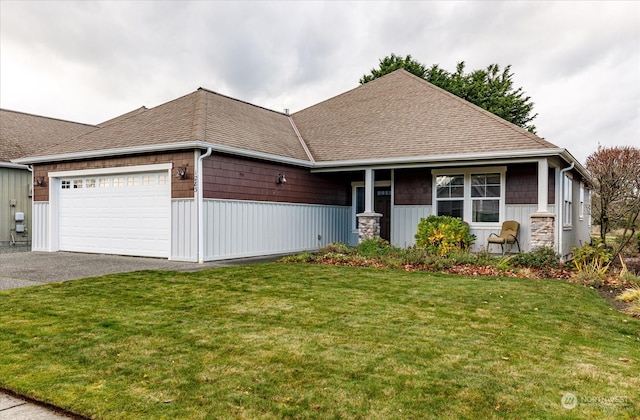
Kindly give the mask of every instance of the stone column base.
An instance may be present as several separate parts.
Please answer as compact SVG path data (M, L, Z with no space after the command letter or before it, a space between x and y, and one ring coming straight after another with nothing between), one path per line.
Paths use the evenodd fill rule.
M543 212L533 213L530 216L530 245L529 247L530 251L544 247L549 247L555 250L555 216L553 213Z
M382 216L382 214L373 212L366 212L355 215L358 217L358 221L359 243L365 240L380 237L380 219Z

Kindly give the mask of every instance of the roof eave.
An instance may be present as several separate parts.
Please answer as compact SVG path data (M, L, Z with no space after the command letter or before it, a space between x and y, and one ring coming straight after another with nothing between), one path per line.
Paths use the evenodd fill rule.
M215 152L236 155L251 158L306 167L311 167L312 163L306 160L287 157L266 153L253 151L193 140L195 141L180 142L154 145L109 149L61 154L28 157L12 160L13 164L25 165L65 161L101 158L146 153L150 153L190 149L207 149L210 147Z

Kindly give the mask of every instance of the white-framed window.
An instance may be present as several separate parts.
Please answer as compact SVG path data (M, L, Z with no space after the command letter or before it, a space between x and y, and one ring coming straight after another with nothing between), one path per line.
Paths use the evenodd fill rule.
M563 184L562 192L563 190L563 224L566 228L572 226L572 203L573 185L573 181L571 175L566 172L562 180Z
M583 221L585 214L585 186L583 182L581 182L580 185L579 198L580 202L579 213L579 219Z
M142 178L142 185L145 186L153 186L154 184L154 176L147 175L143 175Z
M110 179L108 178L99 178L98 181L98 187L101 188L108 188L110 185Z
M166 185L168 181L168 175L166 174L161 174L159 175L158 176L158 185Z
M71 181L67 180L63 180L62 182L61 180L61 189L70 189L71 187Z
M460 169L436 169L432 170L434 182L433 194L434 214L439 215L446 215L460 218L472 224L496 224L504 220L505 204L505 182L506 166L493 167L472 168Z
M113 188L114 187L123 187L124 185L124 177L114 177L112 181Z
M86 179L85 182L85 187L88 188L95 188L96 186L96 180L92 178L93 179Z
M75 189L79 189L83 188L83 180L81 179L77 179L73 180L73 188Z

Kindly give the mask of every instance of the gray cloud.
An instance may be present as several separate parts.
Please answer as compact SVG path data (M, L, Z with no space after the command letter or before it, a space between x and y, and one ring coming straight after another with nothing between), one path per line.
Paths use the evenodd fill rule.
M452 71L458 61L466 61L468 71L491 64L512 65L516 86L521 86L536 104L538 134L567 149L582 161L600 144L609 145L640 144L640 3L634 2L225 2L209 1L118 2L0 1L0 107L95 124L143 105L154 106L190 92L201 86L268 108L298 110L356 87L361 76L377 65L379 59L391 53L410 55L427 65L435 64Z

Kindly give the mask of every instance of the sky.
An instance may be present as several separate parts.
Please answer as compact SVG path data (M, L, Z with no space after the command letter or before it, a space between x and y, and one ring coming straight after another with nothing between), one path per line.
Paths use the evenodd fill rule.
M190 93L201 87L270 109L295 112L359 86L359 80L389 54L409 55L429 67L434 64L453 72L458 62L465 61L467 71L484 68L491 64L511 65L515 87L521 87L535 105L537 134L560 147L568 149L582 164L599 146L640 146L640 1L508 1L390 1L349 2L285 1L0 1L0 108L94 125L143 106L150 108Z

